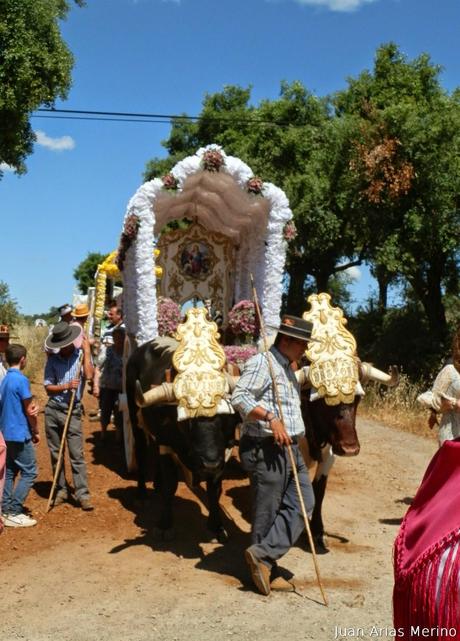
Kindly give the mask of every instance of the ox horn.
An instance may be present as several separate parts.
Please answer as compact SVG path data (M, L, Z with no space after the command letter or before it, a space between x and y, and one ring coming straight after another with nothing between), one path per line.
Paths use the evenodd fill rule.
M362 362L360 365L360 370L362 382L366 382L370 380L378 381L387 385L391 387L396 386L399 382L399 374L398 370L396 366L390 366L390 375L374 367L369 363Z
M135 396L136 404L141 408L164 402L172 402L176 400L175 397L172 383L164 383L149 390L144 393L139 381L137 379L136 384Z
M311 383L308 374L308 369L304 367L303 367L298 370L295 371L295 375L298 383L299 383L300 387L311 387Z

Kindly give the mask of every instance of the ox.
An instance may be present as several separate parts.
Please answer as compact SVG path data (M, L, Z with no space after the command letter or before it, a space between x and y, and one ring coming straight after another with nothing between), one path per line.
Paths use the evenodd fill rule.
M390 374L386 374L366 363L360 363L360 382L357 386L354 398L351 402L328 405L325 398L321 398L312 389L307 387L308 381L302 391L302 414L305 425L308 450L303 452L306 463L310 468L315 461L317 465L312 484L315 497L315 505L311 520L311 530L316 552L325 554L328 550L325 541L325 535L322 517L322 507L329 473L333 465L336 456L357 456L360 450L360 445L356 430L356 413L363 391L361 384L371 380L377 381L390 386L396 385L398 381L398 371L393 367Z
M128 361L126 371L126 388L129 413L134 435L136 456L138 464L138 488L141 494L145 491L146 453L146 439L144 431L152 436L158 456L161 510L158 526L164 537L173 525L172 505L178 482L177 462L182 467L186 479L191 486L196 486L202 481L206 482L209 513L207 527L221 544L228 538L220 518L219 501L222 489L222 479L226 451L233 447L235 428L240 419L237 414L218 414L213 417L201 417L177 421L177 409L171 383L165 383L165 372L171 371L173 354L178 344L175 340L164 337L147 343L134 350Z

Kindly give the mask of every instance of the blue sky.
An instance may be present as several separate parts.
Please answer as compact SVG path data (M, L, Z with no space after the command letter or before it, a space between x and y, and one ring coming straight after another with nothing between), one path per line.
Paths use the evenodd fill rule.
M61 31L75 57L73 84L67 100L55 106L72 109L198 115L204 94L219 91L227 84L253 85L252 102L278 97L281 80L300 80L319 97L344 87L347 79L372 66L375 49L384 42L395 41L411 59L426 51L443 68L442 83L449 91L460 84L459 28L460 4L457 0L252 0L87 0L86 9L73 8ZM32 118L37 140L33 155L27 160L28 173L20 178L7 170L0 184L0 216L2 232L2 263L0 278L8 284L23 313L39 313L70 300L74 289L73 270L89 251L109 252L117 246L126 204L140 184L147 159L165 154L160 141L168 136L169 125ZM353 291L357 301L366 299L373 285L364 270Z

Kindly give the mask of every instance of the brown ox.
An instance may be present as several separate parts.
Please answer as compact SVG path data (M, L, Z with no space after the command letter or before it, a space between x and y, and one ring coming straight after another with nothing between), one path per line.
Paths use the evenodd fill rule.
M302 395L302 413L306 429L306 437L308 445L308 451L303 452L307 465L311 466L313 462L318 463L312 483L315 496L315 506L311 520L311 531L317 553L327 553L328 549L325 542L325 535L322 517L322 506L326 489L328 477L336 456L356 456L360 450L360 445L356 429L356 413L363 391L359 383L353 402L334 405L327 405L325 398L319 398L317 394L311 394L311 389L303 388ZM375 380L390 386L398 384L398 374L396 368L392 368L391 376L382 372L366 363L360 363L360 382Z

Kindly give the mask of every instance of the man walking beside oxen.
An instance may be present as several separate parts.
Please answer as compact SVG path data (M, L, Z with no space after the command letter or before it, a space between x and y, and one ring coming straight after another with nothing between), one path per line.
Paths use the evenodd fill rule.
M66 439L72 471L76 499L83 510L93 510L88 487L86 464L84 458L82 425L81 421L82 411L81 402L85 381L93 378L93 368L88 339L83 337L81 348L77 349L74 343L81 335L83 329L78 325L70 325L62 320L54 326L52 331L45 341L45 346L50 352L45 369L44 383L49 399L45 409L45 429L54 474L57 465L61 440L67 417L70 411L70 417ZM62 465L57 481L57 491L54 505L64 502L70 497L65 474L64 465Z
M291 365L301 359L311 339L312 326L310 322L294 316L284 316L273 345L268 352L254 356L247 363L233 393L232 402L243 418L240 446L240 458L243 467L250 477L253 501L252 516L252 545L244 552L254 583L261 594L267 595L273 590L292 591L295 587L281 576L276 563L295 543L303 530L304 522L287 446L290 445L295 463L301 491L308 515L312 513L314 505L314 495L305 464L297 442L304 433L300 402L300 388ZM283 422L280 417L277 396L280 400Z

